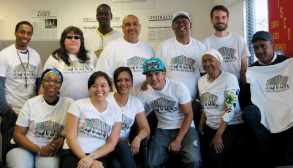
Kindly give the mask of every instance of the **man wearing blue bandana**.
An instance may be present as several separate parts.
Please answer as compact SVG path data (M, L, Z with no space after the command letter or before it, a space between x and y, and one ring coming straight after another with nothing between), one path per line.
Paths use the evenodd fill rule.
M138 97L144 105L147 113L148 112L153 109L158 119L158 125L150 142L148 159L150 168L155 167L162 167L171 155L179 155L183 164L183 167L192 168L197 168L200 166L202 159L201 159L199 139L194 124L190 93L187 87L182 82L165 78L166 76L165 68L162 62L159 58L153 58L145 61L143 65L143 74L146 75L146 80L148 84L148 90L139 92Z
M28 47L28 43L29 43L32 37L33 33L33 27L30 23L26 21L22 21L16 25L15 32L16 42L10 46L6 48L0 52L0 113L2 117L1 129L2 137L2 151L4 152L11 138L17 117L22 107L27 100L31 98L35 95L35 88L36 79L40 77L42 72L41 61L38 53L34 50Z

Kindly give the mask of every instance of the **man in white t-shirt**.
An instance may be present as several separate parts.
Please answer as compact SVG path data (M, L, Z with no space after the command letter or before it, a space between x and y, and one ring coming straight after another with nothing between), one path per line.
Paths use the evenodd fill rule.
M240 104L243 111L242 117L247 128L250 134L248 137L253 138L252 144L256 144L256 147L252 147L249 152L257 154L256 164L262 165L262 167L272 167L281 165L293 165L293 122L292 87L291 89L293 75L292 74L292 66L293 62L292 58L283 55L279 55L274 52L274 46L273 37L269 32L263 31L258 31L253 36L251 41L253 44L255 54L258 60L247 68L246 77L247 83L239 95Z
M164 65L159 58L153 58L144 62L143 67L143 72L146 76L147 83L149 84L148 90L139 92L138 97L142 102L146 108L150 108L154 110L158 120L158 125L150 142L149 149L148 162L150 168L163 166L162 165L167 161L171 154L175 156L179 154L184 167L191 168L198 168L202 162L201 158L198 134L197 133L194 125L190 94L188 88L182 82L166 78L166 73Z
M210 12L211 22L213 25L215 30L214 34L206 38L203 42L207 49L212 48L216 49L222 54L223 58L223 64L221 70L235 74L239 80L240 79L245 84L245 74L247 67L247 58L251 56L247 47L247 45L242 36L240 36L227 31L228 24L229 20L229 12L227 8L221 5L215 5Z
M100 26L96 29L91 30L86 33L84 37L85 37L85 48L90 51L93 51L97 57L98 59L100 55L105 46L111 41L123 36L123 35L120 31L115 30L111 27L110 22L112 19L112 15L110 6L106 4L102 4L97 7L96 14L96 18Z
M196 101L194 101L198 92L197 82L201 76L200 73L204 73L204 72L201 66L201 56L203 52L206 48L203 43L189 36L191 29L192 25L190 16L186 12L180 11L173 15L172 22L172 28L175 34L175 36L161 43L156 53L155 57L161 59L163 63L166 67L166 76L167 78L183 82L186 85L190 92L193 106L194 113L194 117L195 121L199 122L200 116L195 113L199 110L200 104Z
M141 30L141 25L138 18L133 15L127 15L123 20L122 28L124 36L113 41L109 42L101 54L96 67L96 71L102 71L108 74L112 81L113 79L113 73L117 68L122 66L130 68L133 74L133 87L130 91L130 95L136 96L139 91L142 84L145 80L145 77L141 74L143 70L142 66L145 60L149 59L154 57L154 51L152 47L147 43L139 39L139 35Z
M28 99L32 98L35 94L36 80L40 78L42 71L40 56L35 50L28 47L28 43L29 43L33 34L33 27L30 23L26 21L22 21L16 25L15 32L16 42L10 46L6 48L0 52L0 112L3 117L1 125L2 139L2 151L4 152L8 145L12 135L16 120L21 109L24 104Z

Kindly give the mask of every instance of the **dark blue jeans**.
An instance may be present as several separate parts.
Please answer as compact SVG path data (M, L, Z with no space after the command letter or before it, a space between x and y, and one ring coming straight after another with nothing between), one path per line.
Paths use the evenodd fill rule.
M4 151L5 152L10 143L10 141L13 137L13 133L14 131L15 125L17 118L16 116L6 117L8 116L2 116L1 130L2 138L2 155Z
M114 151L109 154L109 159L108 163L109 167L114 168L135 168L137 167L134 159L130 150L129 146L124 143L125 142L119 141L118 142L114 150Z
M216 153L216 152L213 146L210 147L211 140L212 140L217 131L218 130L213 129L206 125L205 124L203 129L204 135L200 135L201 146L204 165L209 167L210 168L220 168L224 167L223 164L222 160L225 155L233 146L239 137L240 135L242 124L239 124L235 125L228 125L225 130L222 136L222 141L224 146L223 151L222 153Z
M278 158L283 157L282 159L285 161L293 163L293 127L282 132L273 134L269 132L265 126L260 123L261 119L261 116L260 111L258 107L254 105L251 105L246 107L243 111L242 117L247 128L252 134L260 149L264 159L264 162L268 163L271 165L275 165Z

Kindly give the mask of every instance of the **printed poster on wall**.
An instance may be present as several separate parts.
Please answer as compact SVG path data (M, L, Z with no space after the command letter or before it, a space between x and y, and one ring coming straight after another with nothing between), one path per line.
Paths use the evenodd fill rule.
M172 22L173 14L175 13L151 13L153 14L148 14L148 42L161 42L166 40L172 37L174 37L174 32L172 28ZM190 13L189 14L190 16Z
M56 11L54 10L43 10L42 9L38 10L32 11L31 18L31 22L34 28L34 34L32 38L35 39L58 39L57 34L57 18Z
M4 16L0 16L0 39L6 39L6 17ZM0 49L1 51L1 47Z
M99 24L96 19L96 15L92 15L88 14L89 15L80 15L80 23L79 28L83 31L84 35L87 31L94 29L97 29L99 25ZM111 27L116 30L122 32L122 21L124 17L124 14L118 13L112 13Z
M113 5L113 9L143 9L153 8L155 7L154 2L154 0L112 0Z

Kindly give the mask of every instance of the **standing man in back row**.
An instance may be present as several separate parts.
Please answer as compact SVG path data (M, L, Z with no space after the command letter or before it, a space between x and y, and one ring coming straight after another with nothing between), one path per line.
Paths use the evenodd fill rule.
M120 32L111 28L110 22L112 19L111 7L106 4L102 4L97 7L96 16L96 18L99 23L99 28L88 31L85 35L85 46L87 50L90 50L94 52L97 57L98 59L100 55L105 46L111 41L123 36L124 35Z
M215 29L215 33L204 40L203 41L207 49L212 48L216 49L222 54L223 58L223 63L221 67L221 70L237 75L238 81L240 78L242 82L245 83L245 74L247 67L247 58L251 56L247 47L247 45L242 36L231 33L226 30L228 26L229 18L229 12L227 8L221 5L218 5L213 7L210 13L211 21Z
M16 42L0 52L0 113L3 117L1 125L2 141L2 153L6 150L13 133L13 129L19 113L22 107L28 99L32 98L35 94L36 82L41 76L42 70L40 57L38 53L33 49L29 48L28 45L32 37L33 33L33 27L30 23L26 21L22 21L16 25L15 32Z

